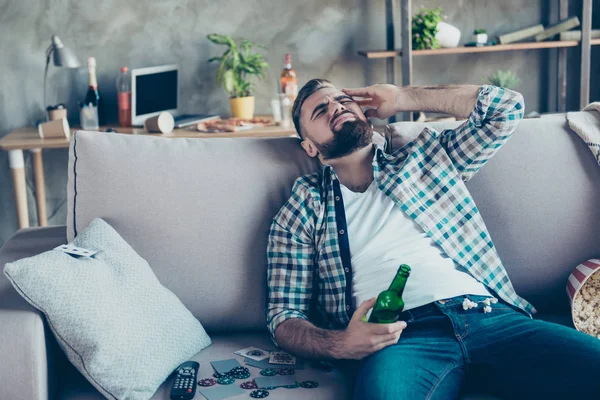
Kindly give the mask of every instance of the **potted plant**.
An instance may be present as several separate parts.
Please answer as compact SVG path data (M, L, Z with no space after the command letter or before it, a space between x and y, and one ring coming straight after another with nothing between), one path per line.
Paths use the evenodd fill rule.
M473 33L476 37L476 43L481 44L486 44L488 40L488 35L486 30L478 28L479 29L475 29Z
M430 9L422 8L412 19L412 46L414 50L432 49L436 49L440 47L457 47L460 39L461 33L459 29L443 21L446 18L441 7Z
M488 82L492 85L509 89L514 89L520 84L520 80L518 76L514 72L510 71L497 70L493 75L488 78Z
M223 45L227 47L224 53L220 56L209 59L208 62L219 62L216 78L217 85L224 87L230 97L230 104L232 116L247 119L253 119L255 103L255 99L252 94L254 89L254 78L266 79L266 75L265 70L271 66L265 60L263 55L251 50L255 47L263 47L245 39L236 42L231 36L212 33L207 35L207 38L215 44Z

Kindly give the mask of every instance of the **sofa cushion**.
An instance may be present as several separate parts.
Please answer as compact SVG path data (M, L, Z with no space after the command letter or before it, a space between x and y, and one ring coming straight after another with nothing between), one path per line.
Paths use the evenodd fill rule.
M109 399L148 399L178 365L210 344L210 339L200 324L172 293L161 285L146 262L102 219L97 218L73 240L73 245L99 252L91 258L85 257L76 258L59 250L52 250L6 264L4 271L17 291L32 305L44 313L59 344L69 359L92 384Z

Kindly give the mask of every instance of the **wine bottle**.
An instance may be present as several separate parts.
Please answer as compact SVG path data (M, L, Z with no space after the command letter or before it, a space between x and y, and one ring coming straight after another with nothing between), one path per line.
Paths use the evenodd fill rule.
M101 126L105 126L105 116L103 104L103 99L98 88L97 78L96 73L96 59L93 57L88 57L88 74L89 78L88 83L88 89L84 101L86 105L92 104L93 106L97 107L99 124Z
M298 89L297 76L295 71L292 67L291 62L291 54L286 52L284 60L284 68L280 76L281 92L282 93L288 96L292 105L298 94Z

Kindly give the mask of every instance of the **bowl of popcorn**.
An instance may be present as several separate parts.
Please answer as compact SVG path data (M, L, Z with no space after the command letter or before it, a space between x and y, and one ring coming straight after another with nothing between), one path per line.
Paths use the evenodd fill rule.
M576 329L580 331L591 335L600 338L600 259L590 259L577 266L569 277L567 285L567 293L570 300L573 322Z

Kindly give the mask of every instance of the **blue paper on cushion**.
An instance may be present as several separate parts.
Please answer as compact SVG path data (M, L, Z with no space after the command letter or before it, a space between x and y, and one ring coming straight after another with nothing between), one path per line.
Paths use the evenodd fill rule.
M104 220L96 218L73 240L72 245L99 252L91 258L85 257L75 258L59 250L52 250L7 264L3 271L15 288L31 305L44 313L59 344L69 360L90 383L108 399L149 399L176 367L212 343L200 323L171 291L161 285L147 262Z

